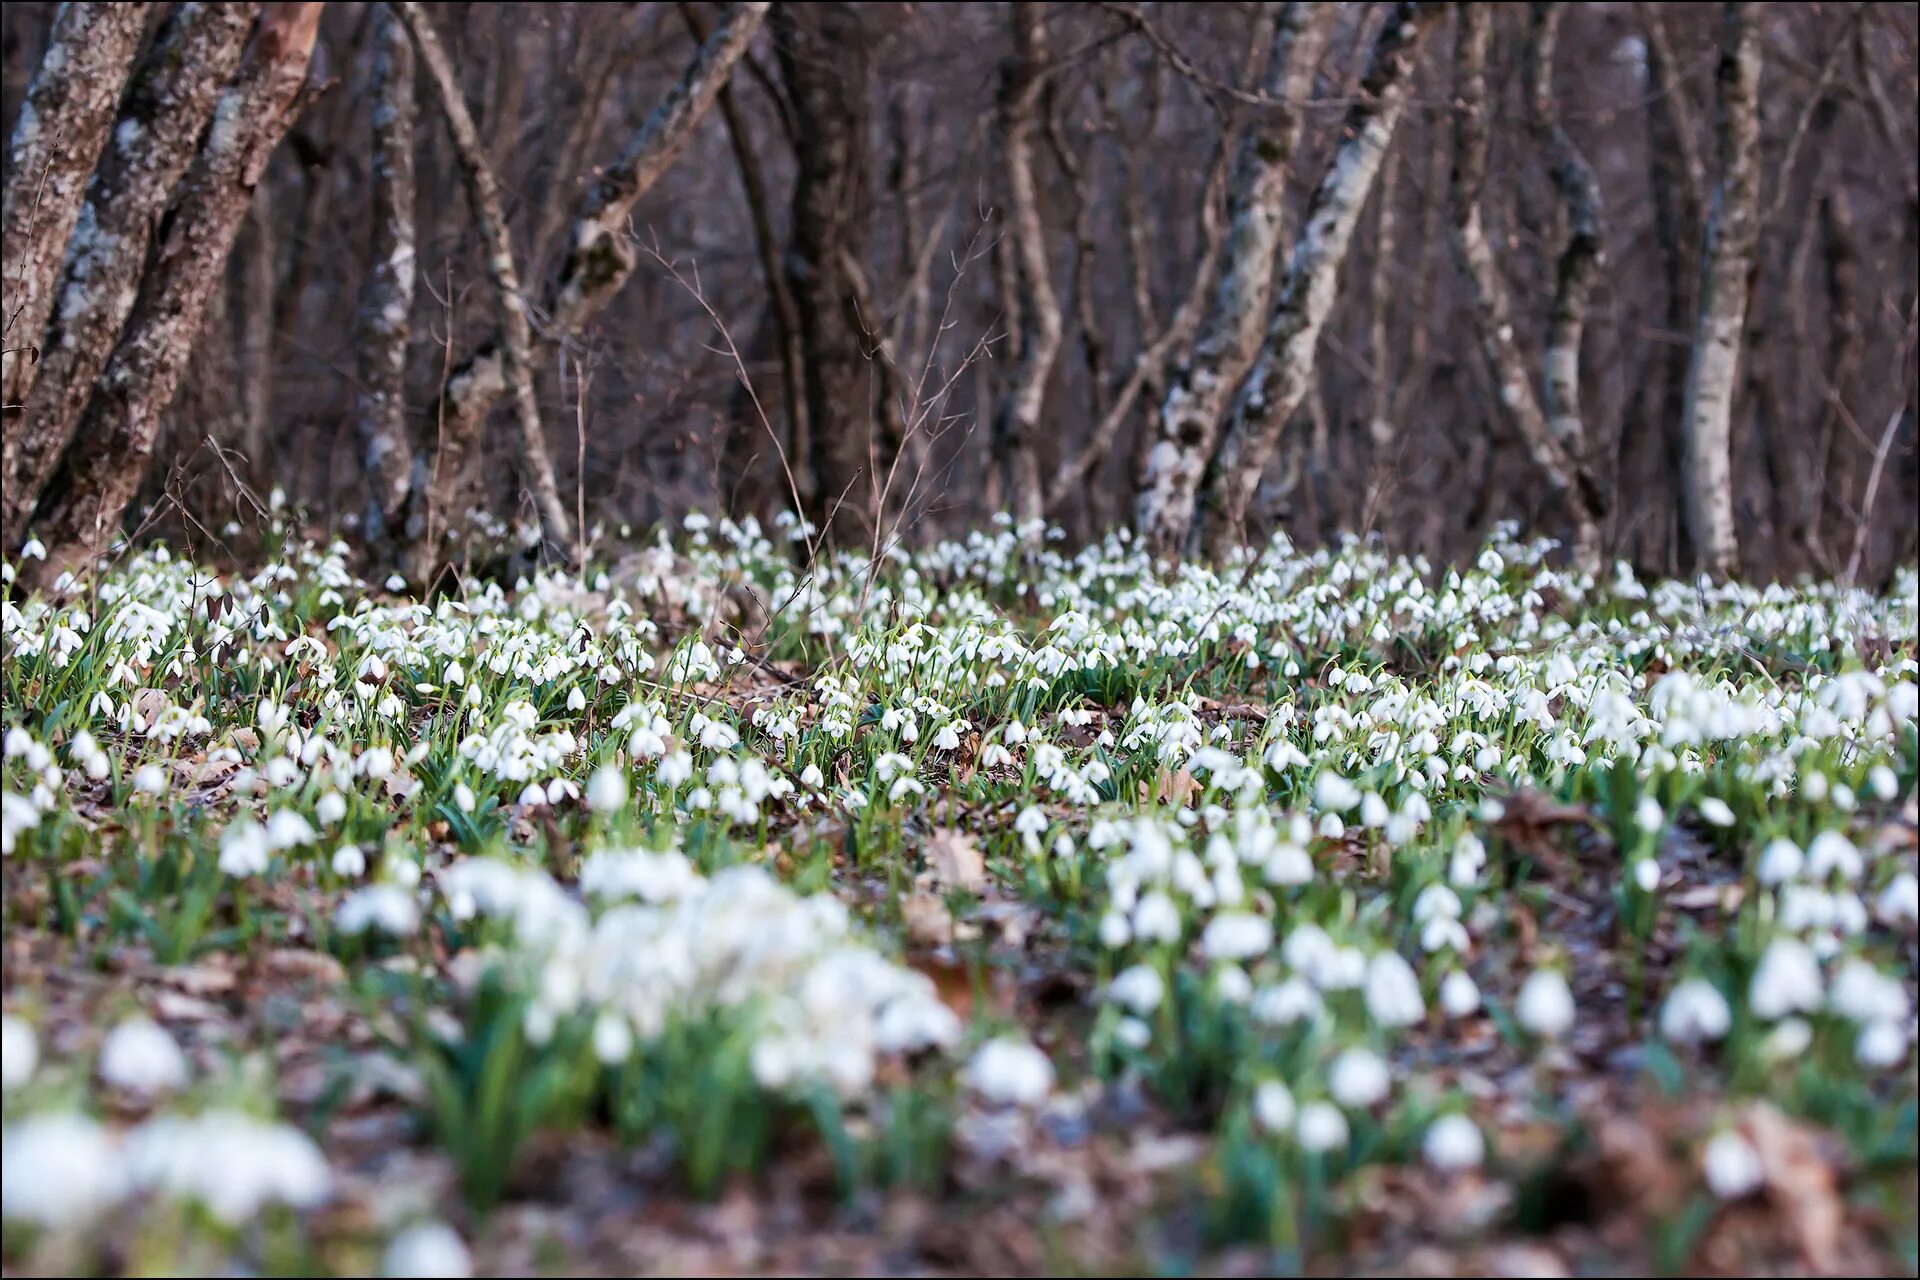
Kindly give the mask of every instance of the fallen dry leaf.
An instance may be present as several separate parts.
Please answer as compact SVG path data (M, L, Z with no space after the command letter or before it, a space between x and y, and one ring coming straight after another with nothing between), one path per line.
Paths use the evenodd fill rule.
M954 921L944 901L937 895L924 892L913 892L902 901L902 915L909 938L916 945L934 947L952 944L954 936Z
M1176 771L1161 767L1151 788L1143 782L1140 787L1141 803L1156 802L1185 806L1201 790L1201 786L1189 771L1183 768Z
M968 833L954 828L941 827L935 830L927 842L924 857L935 888L957 888L977 893L987 886L988 880L983 855Z
M1833 1161L1827 1158L1814 1131L1794 1121L1767 1103L1755 1103L1744 1111L1739 1125L1760 1159L1768 1197L1796 1239L1809 1264L1822 1272L1832 1272L1837 1261L1845 1214Z

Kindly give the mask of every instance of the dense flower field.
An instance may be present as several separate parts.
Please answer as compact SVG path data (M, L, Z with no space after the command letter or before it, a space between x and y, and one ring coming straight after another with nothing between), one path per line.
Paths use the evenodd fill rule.
M1506 533L1453 570L1351 544L1306 556L1280 541L1225 569L1154 566L1119 537L1069 556L1007 527L922 551L799 566L797 535L698 519L577 578L461 583L425 601L351 573L346 548L289 540L252 576L218 576L153 546L65 593L4 604L5 1254L9 1271L213 1269L270 1271L1303 1269L1912 1271L1916 1269L1916 575L1891 592L1580 578Z

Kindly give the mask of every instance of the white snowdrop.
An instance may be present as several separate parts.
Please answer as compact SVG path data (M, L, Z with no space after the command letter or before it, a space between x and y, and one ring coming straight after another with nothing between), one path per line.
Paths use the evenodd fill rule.
M969 1062L964 1072L965 1083L985 1100L997 1104L1035 1106L1045 1101L1052 1088L1055 1068L1045 1054L1024 1040L1003 1037L985 1042Z
M1516 1000L1514 1013L1522 1027L1532 1033L1547 1039L1558 1039L1572 1027L1576 1017L1576 1006L1565 978L1558 970L1542 969L1532 972L1522 986Z
M1659 1021L1661 1035L1669 1041L1685 1044L1719 1041L1726 1035L1731 1025L1731 1011L1726 1000L1714 985L1702 978L1689 978L1674 986L1662 1008Z
M1436 1118L1428 1127L1422 1141L1422 1154L1427 1163L1436 1170L1448 1172L1477 1168L1485 1158L1485 1141L1480 1129L1469 1117L1459 1113L1449 1113Z
M1771 942L1763 954L1751 980L1748 999L1751 1011L1761 1019L1774 1020L1795 1012L1817 1010L1823 998L1823 983L1818 961L1807 945L1795 939L1782 937Z
M1311 1153L1322 1153L1345 1147L1349 1138L1349 1124L1339 1109L1328 1102L1315 1100L1300 1108L1295 1130L1297 1140L1302 1149Z
M1386 1097L1392 1080L1386 1063L1370 1050L1357 1047L1344 1051L1335 1058L1329 1069L1329 1087L1334 1098L1343 1106L1351 1108L1368 1108Z
M1735 1131L1727 1130L1716 1135L1704 1147L1701 1157L1702 1170L1709 1187L1719 1198L1727 1200L1740 1199L1760 1188L1764 1178L1764 1170L1758 1154L1747 1140Z
M133 1094L150 1095L182 1088L188 1083L191 1073L186 1057L171 1034L150 1019L140 1016L118 1023L103 1043L97 1066L100 1079L107 1085Z
M435 1220L413 1224L398 1234L388 1244L382 1255L381 1275L399 1280L431 1280L438 1277L447 1280L464 1280L472 1274L471 1258L461 1237L446 1223Z

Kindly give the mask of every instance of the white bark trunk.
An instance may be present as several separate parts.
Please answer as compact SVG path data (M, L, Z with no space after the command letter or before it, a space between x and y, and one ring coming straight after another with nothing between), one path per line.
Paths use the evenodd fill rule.
M1292 104L1264 115L1245 139L1230 189L1229 229L1220 281L1192 356L1177 371L1151 426L1155 439L1147 449L1136 489L1136 527L1155 555L1172 556L1180 550L1192 524L1199 486L1217 439L1220 421L1233 390L1255 359L1267 311L1274 264L1282 234L1286 181L1305 125L1304 100L1310 95L1335 6L1296 0L1285 7L1278 22L1265 85L1266 93Z
M1758 4L1729 3L1726 9L1718 82L1717 130L1720 172L1711 205L1700 277L1699 311L1683 411L1686 434L1685 513L1700 569L1719 578L1739 572L1739 553L1733 505L1731 415L1758 223L1758 84L1761 73Z
M210 295L222 284L224 264L269 157L293 120L324 4L271 4L257 27L237 77L219 99L199 153L185 177L122 336L95 387L80 429L41 501L39 532L49 551L41 576L79 568L108 545L142 479L165 411L187 365Z
M1389 15L1371 53L1368 68L1333 155L1309 205L1305 225L1288 266L1268 328L1266 342L1233 405L1222 444L1212 467L1202 531L1205 548L1218 560L1244 543L1246 519L1264 469L1286 424L1310 388L1319 336L1335 299L1338 274L1368 194L1406 103L1418 43L1443 6L1401 0Z
M390 526L407 498L412 466L404 409L405 373L416 279L415 178L414 155L415 99L414 55L404 26L387 10L376 18L378 46L370 85L374 151L372 162L373 208L373 253L361 300L358 347L358 384L353 414L368 485L363 531L370 544L383 545L394 533Z
M4 355L0 357L0 389L9 416L22 405L36 375L33 348L40 346L64 252L79 216L91 174L100 155L152 6L147 4L68 3L60 7L47 50L29 86L8 147L8 178L0 204L0 242L5 258Z
M134 302L153 228L194 153L195 144L239 59L259 4L186 3L174 8L133 74L120 121L93 177L67 251L33 382L19 419L5 433L4 498L0 518L10 537L23 536L32 509L72 436L96 379L108 359Z

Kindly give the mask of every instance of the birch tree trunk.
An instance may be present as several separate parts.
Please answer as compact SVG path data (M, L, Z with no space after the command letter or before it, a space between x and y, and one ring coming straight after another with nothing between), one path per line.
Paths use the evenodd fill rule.
M1469 4L1458 9L1456 52L1456 145L1451 187L1454 245L1469 281L1479 339L1495 382L1502 411L1551 486L1564 497L1572 529L1573 557L1582 567L1595 567L1601 551L1597 514L1602 502L1597 486L1552 427L1534 389L1525 357L1515 335L1512 303L1482 222L1480 195L1486 176L1488 145L1485 70L1490 31L1491 9Z
M1262 475L1286 424L1310 388L1320 333L1335 299L1337 277L1368 194L1405 105L1419 41L1444 6L1401 0L1388 16L1370 54L1368 68L1343 124L1340 140L1309 203L1301 236L1286 270L1263 347L1233 405L1218 454L1210 470L1202 522L1203 544L1219 560L1244 542L1246 519Z
M405 0L392 6L395 15L407 27L435 90L455 148L472 210L486 242L486 265L501 317L498 345L498 378L483 385L512 395L517 447L523 479L531 491L545 538L576 565L581 554L567 509L561 499L535 400L532 377L531 328L525 296L518 277L496 179L477 128L461 92L450 61L427 15L419 5ZM438 548L422 545L425 557L409 565L411 576L424 581L432 572ZM460 425L472 433L462 440L469 448L487 418L484 410Z
M1604 236L1601 192L1594 172L1559 120L1551 83L1563 3L1534 3L1524 58L1530 126L1548 159L1553 179L1567 207L1569 235L1559 257L1544 360L1543 399L1548 426L1556 441L1579 462L1587 458L1588 448L1580 401L1580 354L1593 286L1604 263Z
M95 382L133 305L154 224L194 154L194 146L239 59L259 4L188 3L175 6L137 67L128 89L122 120L91 181L56 288L36 373L21 413L5 434L0 522L11 540L23 536L34 505L68 444Z
M362 529L370 545L385 545L407 497L412 467L404 405L405 376L416 275L414 131L415 125L415 75L413 51L405 27L384 7L375 18L377 48L369 87L374 143L371 169L373 214L372 263L362 292L357 347L357 387L353 415L369 490Z
M222 269L268 159L294 118L324 4L318 2L268 5L249 44L237 77L220 97L200 151L183 180L119 342L96 383L80 428L40 504L38 533L49 549L42 576L78 569L106 547L143 478L161 422L187 364L211 293L222 285Z
M69 241L152 8L150 4L67 3L60 7L46 52L30 84L9 143L7 181L0 199L0 247L4 253L4 355L0 355L0 389L8 418L24 402L36 376L35 357L50 311L55 283Z
M638 261L624 230L634 205L676 160L765 19L769 3L741 3L700 47L689 69L590 188L552 290L548 334L557 342L575 336L624 286ZM436 528L446 528L453 514L448 511L496 399L513 390L524 464L550 537L571 545L570 523L552 480L552 464L538 432L529 435L528 422L538 423L528 379L525 406L521 406L512 353L515 323L525 326L524 296L518 308L503 308L503 327L455 367L442 389L436 412L440 454L414 469L431 478L425 494L409 494L409 576L428 574L439 550L432 543ZM439 45L418 4L395 6L418 42L423 29ZM466 112L449 64L442 100ZM440 78L423 44L421 55L437 84Z
M1717 133L1720 171L1711 206L1700 273L1699 312L1685 394L1684 420L1686 433L1685 513L1699 568L1716 577L1732 576L1740 569L1733 503L1731 413L1758 228L1758 82L1762 71L1757 4L1736 3L1726 5L1718 77Z
M1200 481L1213 452L1228 399L1257 356L1282 229L1286 183L1304 128L1304 109L1336 6L1296 0L1286 5L1277 23L1265 86L1267 93L1291 104L1262 114L1244 139L1229 191L1229 228L1220 280L1191 357L1180 365L1149 428L1154 438L1144 453L1136 489L1136 526L1152 553L1164 557L1179 553L1192 524Z
M1019 330L1020 364L996 414L994 438L996 462L1005 470L1004 491L1017 523L1024 526L1043 517L1043 496L1035 437L1044 407L1046 388L1063 339L1063 320L1052 277L1034 170L1034 143L1040 126L1041 99L1048 54L1045 29L1046 5L1018 0L1012 6L1015 54L1001 92L999 108L1009 191L1008 233L1024 293L1026 324Z

